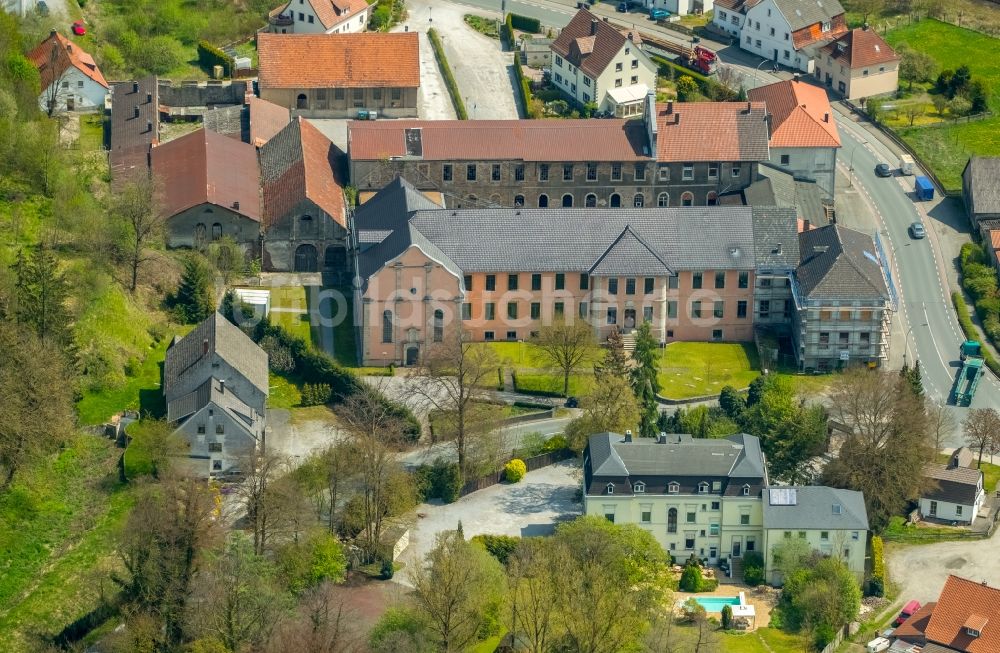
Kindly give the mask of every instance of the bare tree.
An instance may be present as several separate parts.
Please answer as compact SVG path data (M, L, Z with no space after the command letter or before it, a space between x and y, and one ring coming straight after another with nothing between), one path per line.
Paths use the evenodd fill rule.
M357 453L354 447L348 443L341 443L330 447L323 453L321 458L328 496L328 520L330 532L334 533L338 532L338 517L340 506L347 490L358 475L358 470L356 465Z
M945 403L938 401L927 401L925 405L929 432L933 441L934 450L938 453L941 449L941 445L942 441L953 433L957 425L957 421L955 415Z
M325 582L306 592L300 599L295 613L280 626L266 649L270 653L283 653L287 651L295 651L301 653L359 653L365 650L358 630L356 615L347 604L347 600L332 583Z
M45 103L45 110L50 119L58 111L60 102L68 95L69 82L68 78L69 74L74 68L69 60L69 56L57 39L53 38L50 53L47 61L40 71L43 86L48 81L48 85L43 90L43 96Z
M164 221L157 197L154 181L148 177L136 175L123 183L111 196L109 212L116 225L118 233L117 238L118 246L121 256L127 264L130 274L129 290L134 293L137 287L139 273L141 266L149 260L147 249L161 242L164 230Z
M541 327L536 337L531 340L541 351L546 360L563 374L563 396L569 396L569 382L571 374L582 365L593 352L595 344L593 329L583 320L568 321L564 319L559 319L552 324Z
M289 472L287 462L283 457L273 454L255 452L241 461L240 468L245 474L244 480L236 486L236 493L243 501L252 536L253 550L256 555L262 555L269 546L273 538L280 533L284 532L293 524L298 502L302 500L290 482L282 482L282 477Z
M410 391L442 414L450 416L453 423L453 434L457 451L459 467L463 475L468 473L468 447L475 432L495 428L498 424L485 424L475 419L476 404L487 397L486 388L497 373L499 362L493 350L488 346L472 343L467 335L457 326L446 331L442 341L428 350L423 374L413 378L409 386Z
M981 467L984 454L992 456L1000 450L1000 413L992 408L970 409L966 418L963 422L963 428L966 441L970 446L978 451L978 462L977 467Z
M364 522L360 534L361 544L370 560L378 555L383 531L387 520L408 510L416 502L411 478L402 468L392 449L403 443L404 422L376 389L365 388L349 397L338 409L338 416L351 439L360 490Z

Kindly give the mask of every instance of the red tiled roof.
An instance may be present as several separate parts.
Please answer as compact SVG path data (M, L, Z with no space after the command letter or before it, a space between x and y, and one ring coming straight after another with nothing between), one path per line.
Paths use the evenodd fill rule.
M841 38L831 42L821 48L821 54L831 57L835 61L852 69L857 69L900 60L900 58L887 42L872 29L855 28Z
M414 32L391 33L366 32L356 33L311 35L258 33L259 83L261 88L417 88L420 84L418 33Z
M628 41L629 30L622 30L599 18L585 9L580 9L567 25L563 28L558 37L551 46L554 51L586 74L594 78L599 76ZM633 37L636 44L640 42L636 31Z
M259 195L259 172L255 147L203 128L152 149L152 172L163 192L162 204L165 215L169 217L195 206L208 203L229 209L256 221L261 219Z
M991 246L994 251L1000 251L1000 230L992 229L988 231L990 239Z
M925 640L925 631L929 620L937 603L935 602L929 602L916 611L892 632L893 637L899 638L911 643L923 643Z
M348 155L353 159L368 160L407 156L406 129L421 129L422 160L435 161L468 160L578 161L628 161L651 160L651 155L645 152L646 135L641 122L616 119L581 119L577 120L435 120L349 121Z
M657 161L664 162L705 161L763 161L768 159L768 143L764 104L760 102L669 102L657 112Z
M796 50L800 50L805 47L812 44L839 38L848 32L844 13L833 17L831 21L831 29L827 32L822 31L822 23L817 22L802 29L797 30L792 33L792 37L793 45Z
M832 111L825 89L799 81L791 80L778 82L749 90L746 95L753 101L765 103L768 112L772 117L770 143L772 147L840 147L841 143Z
M364 0L307 0L310 4L325 29L329 29L345 21L367 9L369 4Z
M981 583L949 575L925 630L927 640L966 653L995 653L1000 650L1000 590ZM965 628L971 619L977 624L982 623L979 636L970 635Z
M249 98L250 142L253 146L260 147L287 125L290 120L290 112L288 108L280 106L254 96Z
M108 89L108 84L93 58L76 44L54 30L50 36L33 49L27 56L39 71L41 79L41 90L47 89L53 81L60 78L68 68L75 67L92 80Z

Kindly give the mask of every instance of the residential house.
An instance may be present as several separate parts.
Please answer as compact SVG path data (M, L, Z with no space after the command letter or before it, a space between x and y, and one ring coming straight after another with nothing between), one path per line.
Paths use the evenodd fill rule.
M616 524L634 524L652 534L659 544L674 557L682 559L693 554L714 564L722 558L741 558L745 552L763 552L764 518L762 496L768 485L767 470L758 437L739 433L723 438L698 439L686 434L661 434L657 439L633 438L630 431L623 435L606 432L590 436L584 455L583 499L585 514L603 516Z
M823 199L832 204L834 198L837 153L841 143L833 112L826 93L823 89L797 80L783 81L749 90L747 94L751 101L765 103L768 115L770 163L790 173L797 178L815 181L822 193Z
M770 207L487 209L438 209L406 182L399 180L356 211L354 228L358 242L358 300L363 358L366 365L418 364L426 350L443 337L445 328L460 327L477 341L526 339L556 318L587 320L598 339L617 329L633 330L640 320L651 322L653 336L662 343L677 340L749 341L753 336L757 265L794 268L794 250L784 249L787 261L777 262L773 232L782 230L794 241L796 223L795 210ZM392 202L399 208L388 210L382 195L410 195L413 200Z
M1000 157L982 157L974 156L969 159L962 173L962 192L968 218L973 229L980 232L985 249L995 265L1000 264L1000 207Z
M1000 589L991 587L984 581L980 582L949 575L936 602L926 604L894 631L894 636L922 646L921 653L992 653L1000 650Z
M792 288L795 306L792 334L800 366L804 369L830 370L857 363L878 366L887 361L892 313L895 309L896 298L890 273L879 243L864 233L833 224L824 227L803 231L799 236L800 261Z
M779 332L786 330L793 320L795 275L800 258L798 238L798 221L795 209L757 205L753 209L754 216L756 268L753 287L752 318L756 328L776 328Z
M756 103L667 103L658 110L651 94L645 97L643 120L628 121L616 119L524 121L485 120L471 121L354 121L349 123L348 150L351 184L363 192L380 188L400 174L421 190L443 193L448 206L459 208L482 207L669 207L714 205L723 194L738 191L754 181L758 164L769 159L764 105Z
M864 581L868 522L864 498L862 492L819 486L783 486L766 489L763 502L763 549L766 579L771 585L780 586L785 581L777 565L778 561L775 549L790 538L805 539L812 549L826 556L840 558L854 575L859 584Z
M263 445L265 407L269 390L267 354L238 328L218 313L214 313L185 336L176 338L167 349L163 370L163 391L167 406L167 416L187 442L190 466L204 475L225 473L239 467L239 459Z
M325 269L343 274L347 272L347 235L346 206L341 178L342 153L317 128L301 117L297 117L259 149L263 204L263 267L268 270L304 272L315 272Z
M420 74L418 36L417 32L385 33L367 33L291 35L260 33L257 40L259 63L259 94L261 98L290 109L296 115L319 118L335 118L354 117L360 109L377 111L378 115L393 118L416 117Z
M641 41L636 31L617 27L584 9L580 8L551 45L552 54L551 77L553 83L578 105L594 104L599 111L615 111L612 103L625 115L641 115L645 92L656 87L657 67L641 48ZM613 90L644 86L642 93L632 93L635 97L628 105L636 108L630 111L626 105L615 102L608 96Z
M290 110L254 96L249 96L245 104L218 107L213 105L203 115L203 121L206 129L240 140L259 148L287 125L290 121Z
M200 248L229 235L252 256L259 257L261 212L259 193L259 173L256 150L253 146L202 128L153 148L151 155L153 176L158 186L161 207L166 220L168 246Z
M712 24L714 29L738 39L742 49L794 70L810 73L814 71L819 48L829 42L838 39L847 33L844 9L837 0L716 0Z
M842 37L828 43L819 49L814 74L817 80L851 100L893 93L897 90L900 58L887 42L874 30L865 26L851 30Z
M947 464L927 464L924 468L924 474L931 482L931 487L925 490L919 501L920 514L927 519L971 524L978 514L985 501L982 471L978 469L972 451L965 447L961 447L953 452Z
M109 85L92 57L79 46L53 29L48 37L26 55L39 71L40 82L39 108L51 114L64 111L103 110L109 90Z
M112 83L110 120L104 122L107 131L106 140L109 145L109 160L112 178L117 182L127 179L135 174L148 176L151 148L159 142L159 109L157 80L154 75L138 80Z
M290 0L269 13L266 31L273 33L288 34L329 34L362 32L366 30L374 5L370 5L366 0Z
M645 9L663 9L675 15L682 16L690 14L703 14L701 13L712 11L714 4L713 0L640 0L633 4L640 4Z

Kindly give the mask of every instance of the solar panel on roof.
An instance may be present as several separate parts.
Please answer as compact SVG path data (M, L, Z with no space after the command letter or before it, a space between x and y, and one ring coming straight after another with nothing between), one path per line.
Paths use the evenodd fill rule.
M421 128L405 128L405 138L407 156L422 157L422 132Z
M781 506L792 506L797 505L797 491L793 488L773 488L769 490L769 499L770 505Z

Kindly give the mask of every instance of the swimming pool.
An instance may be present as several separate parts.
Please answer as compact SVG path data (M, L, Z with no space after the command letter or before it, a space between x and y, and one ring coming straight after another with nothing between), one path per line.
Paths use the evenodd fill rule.
M706 612L713 613L720 613L725 605L735 606L740 604L740 597L714 597L695 597L695 601L705 608Z

